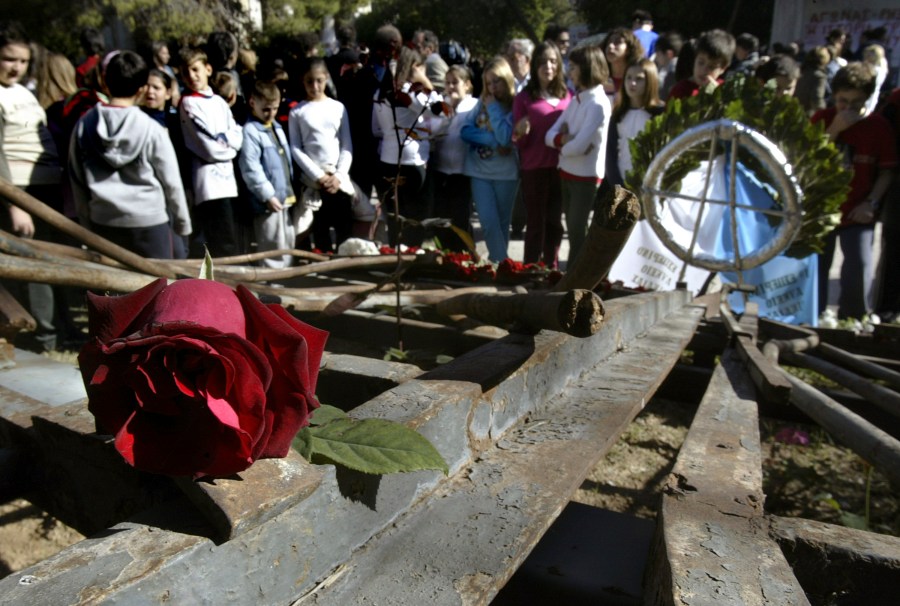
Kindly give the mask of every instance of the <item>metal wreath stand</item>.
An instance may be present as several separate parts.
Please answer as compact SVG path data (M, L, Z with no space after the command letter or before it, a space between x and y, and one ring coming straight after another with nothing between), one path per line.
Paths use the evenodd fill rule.
M687 266L691 265L713 271L732 271L737 273L740 287L742 283L742 271L756 267L773 258L789 247L801 227L802 211L800 204L802 193L788 161L777 145L760 133L737 121L722 119L701 124L686 131L667 144L652 161L642 182L642 201L644 214L652 228L664 245L684 263L678 281L683 281ZM779 209L765 209L742 203L736 199L736 179L738 152L741 147L751 153L768 172L780 197ZM700 197L662 189L662 182L672 163L684 153L709 141L709 150L705 181ZM707 203L730 207L730 227L734 249L733 258L721 258L695 251L699 229ZM773 238L754 250L741 251L737 230L738 225L737 208L781 218ZM690 245L686 248L677 243L662 221L661 213L667 200L684 199L700 204ZM709 192L713 161L719 152L721 142L730 143L728 200L710 199Z

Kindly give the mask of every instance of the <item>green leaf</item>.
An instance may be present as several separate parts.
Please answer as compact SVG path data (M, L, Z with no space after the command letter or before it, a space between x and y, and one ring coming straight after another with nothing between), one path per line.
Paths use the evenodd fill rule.
M303 427L295 437L292 443L292 447L297 451L308 461L310 461L312 456L312 438L310 434L309 427Z
M308 428L311 439L311 462L338 464L357 471L373 474L382 474L431 469L448 473L448 467L442 456L427 439L417 432L401 424L381 419L358 419L346 418L335 420L321 426Z
M847 527L862 530L869 530L868 525L864 516L848 512L841 511L839 516L842 524Z
M386 361L396 360L399 361L406 361L408 358L408 353L402 349L390 347L388 348L384 357L382 358Z
M214 275L213 260L208 250L204 246L205 254L200 269L198 278L206 280L214 280Z
M341 419L348 418L347 413L340 409L334 406L321 404L320 407L314 410L310 418L310 425L318 426L323 425L337 419Z

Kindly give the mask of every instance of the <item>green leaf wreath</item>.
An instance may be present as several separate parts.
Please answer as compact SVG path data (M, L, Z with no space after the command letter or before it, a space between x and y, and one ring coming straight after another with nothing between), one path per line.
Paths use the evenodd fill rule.
M791 164L802 192L803 221L796 238L785 254L799 259L823 250L825 236L839 224L839 207L848 195L851 172L844 168L842 154L829 140L822 124L812 125L796 98L778 95L752 78L739 78L729 80L719 87L702 90L697 96L669 101L665 112L651 120L640 134L630 142L634 168L626 175L626 187L640 193L644 175L653 159L665 146L686 130L705 122L721 119L736 120L762 133L778 146ZM682 155L670 165L662 181L662 190L677 191L683 178L708 157L708 150L696 147ZM772 184L767 174L754 158L745 153L739 158L762 182Z

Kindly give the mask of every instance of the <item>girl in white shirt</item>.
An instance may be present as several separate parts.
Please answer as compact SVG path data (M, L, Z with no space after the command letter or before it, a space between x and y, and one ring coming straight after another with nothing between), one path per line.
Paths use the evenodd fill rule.
M433 112L429 109L433 100L433 86L425 74L424 60L419 53L404 46L400 51L392 88L384 93L379 92L374 104L373 133L381 138L380 165L381 180L375 184L384 208L389 215L395 212L395 193L400 216L418 221L430 216L431 201L426 188L426 166L429 159ZM402 227L402 244L420 246L425 236L425 229L409 224ZM398 245L398 223L392 219L388 223L391 245Z
M613 122L616 126L618 137L617 161L619 174L624 181L632 167L630 143L644 128L649 119L663 111L664 105L659 98L659 80L657 66L652 60L642 59L628 67L623 84L624 94L619 97L613 110Z
M26 75L31 57L31 49L25 35L14 26L0 23L0 176L62 213L61 179L62 171L55 143L47 125L46 113L32 92L20 83ZM30 312L37 322L34 342L27 345L40 351L50 351L56 347L57 337L56 333L61 319L55 317L54 289L50 285L30 282L13 286L16 295L24 299L26 289ZM52 241L59 237L49 225L40 220L34 220L26 211L4 201L0 209L0 227L21 237Z
M589 227L589 217L594 205L596 194L605 175L606 148L611 109L610 103L603 85L609 78L609 69L602 49L597 46L581 46L572 51L569 58L569 76L576 86L576 94L555 124L550 128L545 137L546 144L559 150L560 154L559 164L563 205L570 246L568 260L569 268L579 254Z
M471 71L464 65L454 65L449 68L445 76L444 100L453 109L450 118L444 121L442 127L436 134L431 154L434 180L435 216L450 218L453 225L467 232L471 232L470 218L471 196L469 177L463 173L467 146L460 136L460 132L467 119L468 114L476 107L477 101L472 95L473 87ZM458 238L454 238L447 234L441 241L441 246L455 250L466 250L465 244Z
M352 207L354 188L349 176L349 171L352 160L352 145L347 112L344 105L326 95L329 73L323 59L313 58L302 78L307 98L290 111L288 124L292 159L300 170L300 179L308 191L303 198L315 211L312 227L312 233L316 248L324 252L335 251L339 245L351 235L354 218ZM333 243L329 233L333 226L337 241Z

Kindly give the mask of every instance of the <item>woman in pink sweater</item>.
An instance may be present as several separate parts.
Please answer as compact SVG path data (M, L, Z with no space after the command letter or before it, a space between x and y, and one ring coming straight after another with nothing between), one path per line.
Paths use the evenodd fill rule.
M558 268L558 253L563 234L560 176L557 170L559 151L544 144L544 139L547 132L560 116L572 97L566 87L561 54L555 45L549 41L540 44L535 50L531 64L531 76L526 86L515 98L513 108L514 131L513 140L519 149L521 177L526 213L526 231L524 241L524 263L542 262L550 268Z

